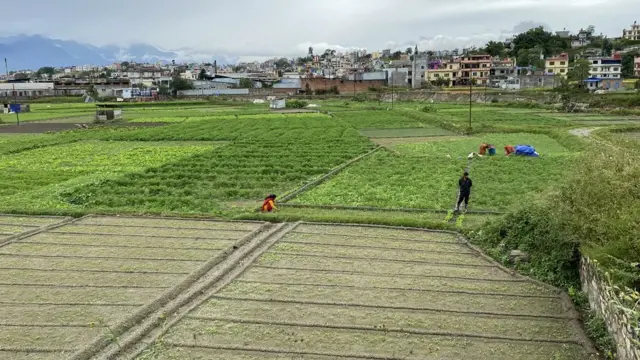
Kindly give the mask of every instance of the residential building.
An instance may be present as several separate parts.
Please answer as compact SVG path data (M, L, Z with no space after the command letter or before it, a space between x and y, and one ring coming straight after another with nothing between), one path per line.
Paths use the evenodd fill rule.
M436 81L440 79L449 80L450 82L449 86L455 86L458 79L459 78L460 64L459 62L452 62L446 63L442 62L438 68L433 69L429 69L424 75L426 80L430 82Z
M516 69L514 61L509 58L505 59L493 59L492 66L490 72L490 79L489 86L497 88L507 88L506 84L507 85L512 85L516 83L508 81L513 79L516 74Z
M631 25L630 29L624 29L623 32L623 38L630 40L640 41L640 24L637 23L637 21L634 21L633 25Z
M563 77L567 76L569 64L569 57L567 53L561 53L560 56L548 58L545 61L545 73L548 75L558 75Z
M589 34L586 30L582 29L581 28L576 37L572 39L572 43L571 44L572 48L580 47L585 46L590 44L591 42L589 38Z
M561 31L556 31L556 35L559 37L564 38L569 38L570 36L570 31L566 30L566 28L565 28Z
M633 66L634 72L634 76L636 77L640 77L640 56L636 57L635 56L634 63L634 68Z
M602 57L592 58L588 59L591 63L591 67L589 71L589 77L601 79L614 78L618 79L621 78L622 62L620 55L616 54L611 58Z
M475 79L477 85L487 85L489 80L490 72L492 64L492 59L490 55L484 54L480 55L465 55L460 62L460 80L467 83L473 79Z

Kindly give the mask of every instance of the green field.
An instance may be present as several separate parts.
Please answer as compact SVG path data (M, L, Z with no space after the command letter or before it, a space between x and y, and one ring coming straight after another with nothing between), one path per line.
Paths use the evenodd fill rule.
M397 111L368 103L318 102L319 109L330 113L272 113L266 106L248 103L218 104L185 101L172 103L123 103L124 119L134 127L105 127L57 133L0 136L0 155L4 160L0 166L0 211L54 214L81 214L90 212L213 215L274 220L301 218L323 220L439 226L444 216L438 213L394 213L393 208L450 209L455 199L457 179L468 164L466 156L485 141L495 144L499 154L495 157L472 160L470 171L474 184L472 207L478 210L505 210L517 204L523 196L532 196L547 189L567 174L574 159L585 146L567 133L578 119L566 118L536 109L523 109L478 105L472 109L473 136L462 135L469 121L466 105L431 104L423 111L424 104L397 102ZM253 212L265 195L271 193L283 196L319 178L333 169L376 148L380 143L384 149L349 166L336 175L302 192L291 202L306 205L365 206L392 210L388 213L353 209L284 208L276 214L260 215ZM92 113L95 104L33 104L32 118L59 118ZM504 158L501 148L508 144L531 144L543 155L540 159ZM485 218L468 215L464 222L478 226ZM167 123L161 126L146 127L144 123Z

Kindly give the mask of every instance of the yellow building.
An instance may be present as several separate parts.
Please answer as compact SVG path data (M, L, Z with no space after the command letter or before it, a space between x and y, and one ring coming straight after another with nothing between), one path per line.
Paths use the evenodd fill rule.
M567 53L563 53L557 57L547 58L545 61L545 73L548 74L560 75L561 76L566 77L568 72L569 66L569 58Z
M460 63L456 62L450 63L444 63L437 69L430 69L424 73L427 81L431 82L440 79L449 80L450 82L449 86L453 86L459 77Z

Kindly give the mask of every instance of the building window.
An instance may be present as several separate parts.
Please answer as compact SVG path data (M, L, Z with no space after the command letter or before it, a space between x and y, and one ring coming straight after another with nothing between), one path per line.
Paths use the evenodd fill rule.
M553 69L547 69L547 73L553 73Z
M554 66L555 64L555 62L554 61L550 61L549 64L550 66Z
M619 71L619 68L618 67L614 67L613 70L614 71Z
M477 76L477 72L473 72L472 75L473 76Z
M449 73L445 73L444 76L444 77L448 77L451 75Z
M561 65L565 65L565 61L561 61L560 64Z
M560 73L565 73L565 70L567 69L560 69Z
M598 64L598 62L599 61L595 60L591 63L596 64Z

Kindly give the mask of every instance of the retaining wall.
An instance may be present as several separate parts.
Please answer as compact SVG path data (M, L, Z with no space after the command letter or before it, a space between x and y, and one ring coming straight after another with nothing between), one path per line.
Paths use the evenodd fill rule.
M608 329L617 344L617 359L624 360L636 360L640 359L640 347L633 341L640 341L640 339L634 329L628 315L618 309L613 301L617 295L599 270L597 264L585 257L582 257L580 267L580 274L583 290L588 296L591 308L604 318Z

